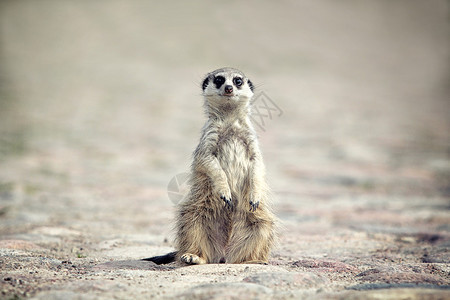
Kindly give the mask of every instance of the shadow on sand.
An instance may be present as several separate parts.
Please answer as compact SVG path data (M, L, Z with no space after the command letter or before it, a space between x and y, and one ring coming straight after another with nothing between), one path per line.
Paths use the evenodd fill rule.
M114 270L118 269L133 270L151 270L155 271L172 270L178 266L172 265L158 265L152 262L140 260L120 260L118 261L112 261L96 265L91 268L94 270Z

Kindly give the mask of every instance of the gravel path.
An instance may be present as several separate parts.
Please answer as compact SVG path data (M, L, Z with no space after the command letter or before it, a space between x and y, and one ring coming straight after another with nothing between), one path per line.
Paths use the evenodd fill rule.
M0 298L71 299L271 299L439 299L450 298L450 162L449 41L449 1L337 1L228 2L192 1L175 4L145 1L4 1L0 5ZM199 86L203 74L222 66L240 67L256 84L258 114L254 114L280 224L280 241L267 265L218 265L180 266L175 263L159 266L138 259L172 251L174 205L166 191L171 178L188 171L191 154L196 145L204 119Z

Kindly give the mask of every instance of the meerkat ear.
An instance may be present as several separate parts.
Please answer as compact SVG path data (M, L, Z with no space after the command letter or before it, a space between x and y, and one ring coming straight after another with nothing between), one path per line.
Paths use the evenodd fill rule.
M209 82L209 77L208 77L205 79L204 80L202 84L202 90L204 91L206 88Z
M248 84L252 92L253 92L254 88L254 86L250 79L248 79Z

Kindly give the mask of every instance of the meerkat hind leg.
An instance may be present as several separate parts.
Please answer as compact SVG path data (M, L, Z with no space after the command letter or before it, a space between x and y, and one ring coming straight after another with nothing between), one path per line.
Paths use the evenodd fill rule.
M206 262L206 260L204 258L200 257L197 255L189 253L184 253L180 258L181 261L188 264L205 264Z
M229 251L226 259L227 263L256 263L267 264L268 260L269 252L274 240L273 229L273 221L266 219L254 219L253 222L243 221L247 219L241 216L235 224L229 243Z

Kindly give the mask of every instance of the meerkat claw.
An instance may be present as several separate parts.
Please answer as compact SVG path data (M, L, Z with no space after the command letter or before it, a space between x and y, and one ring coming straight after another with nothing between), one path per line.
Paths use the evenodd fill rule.
M257 202L250 201L250 210L251 212L255 212L259 205L259 201Z
M222 195L220 197L227 205L229 209L230 207L230 210L233 206L232 200Z

